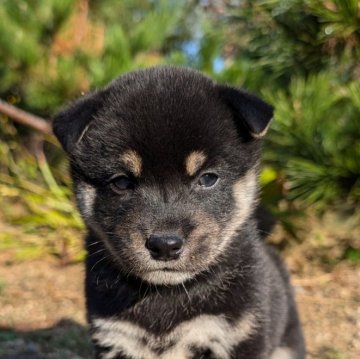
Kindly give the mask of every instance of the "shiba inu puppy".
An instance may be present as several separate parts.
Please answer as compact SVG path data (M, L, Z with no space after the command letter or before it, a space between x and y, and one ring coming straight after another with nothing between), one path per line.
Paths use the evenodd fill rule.
M190 69L164 66L133 72L120 77L103 89L82 97L54 118L54 132L68 154L78 207L87 226L86 294L88 317L96 358L109 359L199 359L203 358L224 359L301 359L305 357L303 337L286 270L277 254L261 240L254 213L257 203L259 162L261 139L266 133L273 113L272 107L253 95L232 87L218 84L207 77Z

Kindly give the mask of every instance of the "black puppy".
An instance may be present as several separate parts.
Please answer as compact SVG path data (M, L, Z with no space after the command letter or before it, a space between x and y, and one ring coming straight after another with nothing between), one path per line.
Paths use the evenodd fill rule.
M87 226L86 294L88 317L97 358L170 359L194 358L301 359L305 357L302 333L286 272L278 256L260 240L253 211L257 202L257 175L259 167L260 140L266 132L272 116L272 108L257 97L228 86L219 85L197 72L185 68L158 67L123 75L104 89L83 97L59 114L54 121L54 132L69 155L77 202Z

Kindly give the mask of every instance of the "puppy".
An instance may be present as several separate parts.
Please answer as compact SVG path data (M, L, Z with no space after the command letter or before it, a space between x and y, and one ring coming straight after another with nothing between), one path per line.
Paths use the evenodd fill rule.
M218 84L199 73L185 68L156 67L123 75L103 89L82 97L55 117L53 126L55 134L68 154L78 207L87 226L86 295L88 318L96 358L109 359L206 359L301 359L305 357L303 337L286 271L277 254L263 243L258 232L254 211L257 203L260 142L267 130L273 113L272 108L257 97L232 87Z

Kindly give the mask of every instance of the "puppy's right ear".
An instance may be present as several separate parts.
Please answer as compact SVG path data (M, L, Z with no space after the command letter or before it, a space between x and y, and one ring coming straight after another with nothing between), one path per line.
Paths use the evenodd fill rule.
M95 92L84 96L77 100L72 104L58 113L53 119L52 126L53 124L53 132L67 153L72 153L76 146L81 140L89 125L102 106L104 94L101 92Z
M233 111L236 124L241 130L244 125L248 132L253 139L261 139L266 134L273 116L273 107L256 96L236 88L225 85L219 85L218 87L222 97L228 105Z

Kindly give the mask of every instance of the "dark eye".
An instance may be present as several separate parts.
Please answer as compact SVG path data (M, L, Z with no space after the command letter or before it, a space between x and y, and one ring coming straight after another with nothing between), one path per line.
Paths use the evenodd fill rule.
M201 176L198 181L198 185L202 187L206 187L207 188L212 187L216 184L218 180L218 176L216 174L210 173L206 173Z
M116 192L118 193L122 193L127 190L132 189L134 188L134 184L132 180L123 174L112 179L110 183L110 187Z

